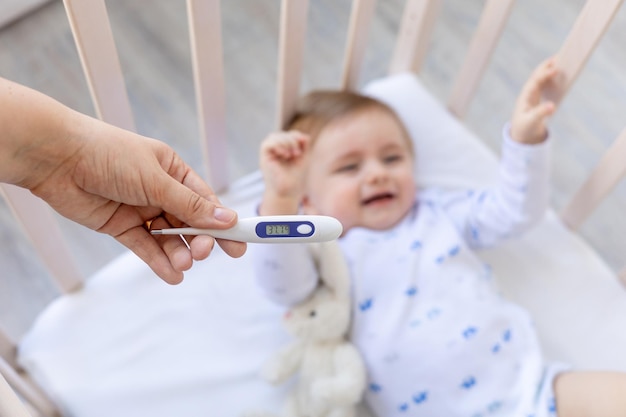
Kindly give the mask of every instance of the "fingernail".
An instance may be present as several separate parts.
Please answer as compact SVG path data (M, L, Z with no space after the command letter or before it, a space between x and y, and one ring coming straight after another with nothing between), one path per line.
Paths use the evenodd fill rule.
M231 221L236 215L236 213L232 210L221 207L217 207L214 212L214 216L216 220L227 223Z

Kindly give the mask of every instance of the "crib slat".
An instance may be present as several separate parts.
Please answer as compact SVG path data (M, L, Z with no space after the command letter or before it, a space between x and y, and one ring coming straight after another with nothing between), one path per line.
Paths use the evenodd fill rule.
M4 378L1 371L0 373L0 417L31 417L31 415Z
M448 102L448 108L457 118L462 118L465 114L490 60L516 0L488 0L485 4L478 26L473 36L466 56L453 85Z
M300 81L305 40L308 6L308 0L293 1L289 0L283 0L281 4L281 15L279 49L278 76L277 109L276 130L281 129L293 113L299 94Z
M64 0L65 7L95 108L97 116L102 120L128 130L135 130L132 113L112 32L104 0Z
M587 0L565 41L556 56L557 65L562 69L564 74L561 80L553 85L545 96L557 103L561 101L577 77L600 40L623 2L623 0Z
M15 394L16 392L41 415L48 417L60 417L61 414L55 404L42 393L40 389L35 387L30 381L24 378L13 369L4 359L0 358L0 417L30 416L25 406Z
M220 0L187 0L187 11L188 15L193 68L200 133L207 177L209 183L218 192L225 189L229 181L228 177L225 102L221 25Z
M366 47L367 35L371 20L374 13L376 2L375 0L354 0L352 4L352 8L348 32L348 40L344 60L341 87L344 90L353 90L357 88L359 74L365 53Z
M391 74L408 71L419 72L425 57L431 38L432 32L441 4L441 0L408 0L405 7L399 32L391 62L389 72Z
M606 152L594 170L583 185L579 189L560 214L561 218L568 227L573 230L577 230L585 220L607 195L626 174L626 142L626 129L624 129L612 145Z
M113 40L103 0L65 0L66 9L88 81L97 112L102 119L125 128L133 128L129 105ZM36 250L63 292L69 292L81 287L83 279L65 242L57 221L49 207L25 190L8 185L1 185L2 192L26 234L31 240Z
M83 282L83 276L79 271L52 210L43 202L24 189L7 184L1 184L0 189L15 217L20 223L25 233L30 239L35 249L53 277L62 292L69 292L79 289Z
M0 358L3 358L11 367L16 367L17 365L15 358L16 354L16 346L13 340L7 334L1 326L0 328Z

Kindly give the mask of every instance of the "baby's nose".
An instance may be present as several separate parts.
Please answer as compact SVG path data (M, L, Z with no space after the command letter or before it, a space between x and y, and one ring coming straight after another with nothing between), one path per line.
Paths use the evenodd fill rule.
M368 182L379 182L387 178L388 174L386 167L382 164L377 162L372 162L368 167L367 172L367 176Z

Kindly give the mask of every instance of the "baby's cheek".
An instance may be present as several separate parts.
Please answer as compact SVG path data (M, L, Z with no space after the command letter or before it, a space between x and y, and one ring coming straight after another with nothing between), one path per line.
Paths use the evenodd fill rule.
M329 207L327 215L337 218L342 224L345 229L350 228L354 222L358 218L358 214L355 208L355 200L347 196L338 198L332 201L332 207Z
M356 210L359 200L358 190L356 190L352 187L338 183L338 180L333 183L326 183L317 188L316 192L310 194L309 207L307 214L315 214L335 217L346 227L348 223L353 222L354 217L357 215Z

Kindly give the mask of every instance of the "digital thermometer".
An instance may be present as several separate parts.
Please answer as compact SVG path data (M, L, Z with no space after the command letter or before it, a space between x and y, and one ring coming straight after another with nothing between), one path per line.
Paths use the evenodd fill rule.
M216 238L253 243L298 243L321 242L337 239L341 234L343 230L341 223L334 217L313 215L278 215L276 216L262 216L239 219L237 224L229 229L172 228L168 229L152 230L151 233L155 235L209 235Z

